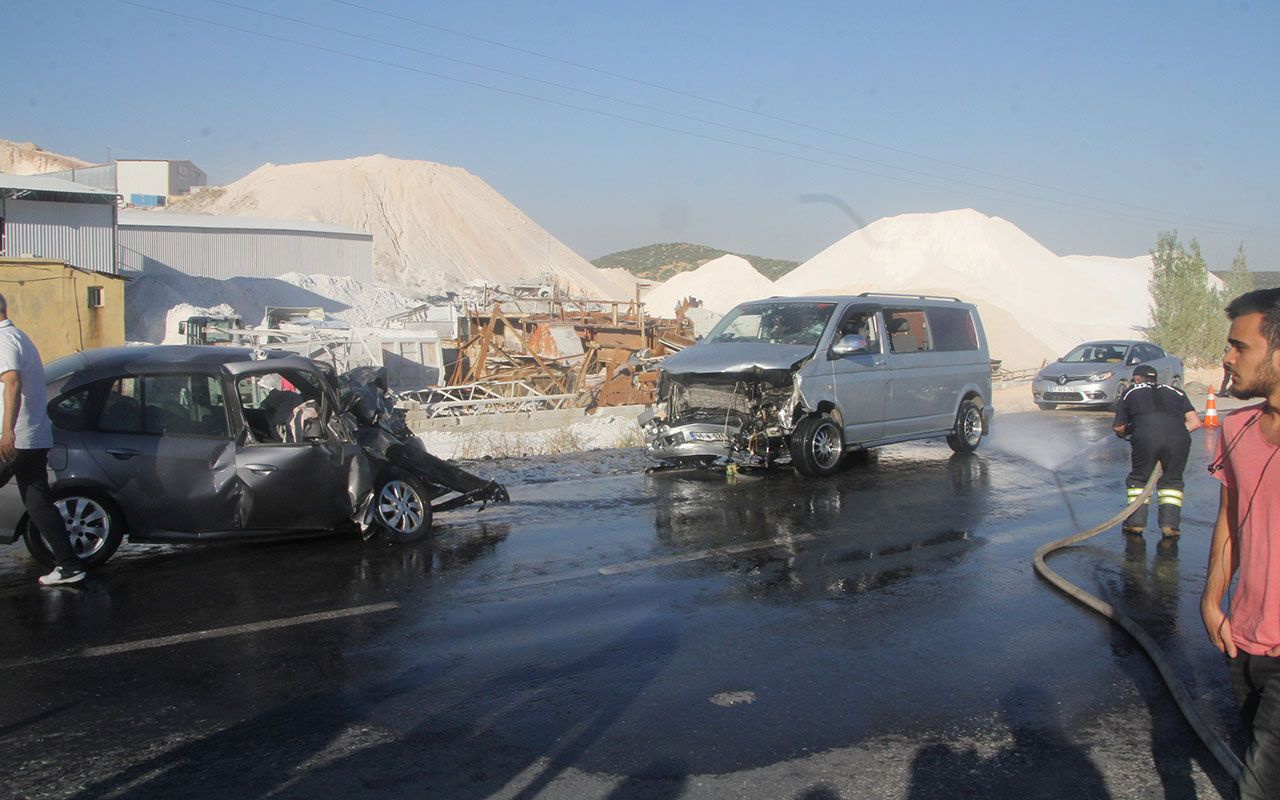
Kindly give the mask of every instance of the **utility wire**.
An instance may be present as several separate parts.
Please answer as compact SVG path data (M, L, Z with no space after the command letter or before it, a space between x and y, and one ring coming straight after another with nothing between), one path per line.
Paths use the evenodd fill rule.
M1092 211L1096 209L1065 201L1025 194L1021 192L909 168L857 156L844 152L826 149L801 142L658 107L626 100L618 97L487 65L461 59L347 30L258 9L228 0L211 0L218 4L289 23L308 27L465 66L573 92L646 111L668 115L677 118L823 154L851 160L930 179L945 181L980 190L1000 193L1009 197L1046 203L1057 203L1069 208ZM1163 224L1165 220L1141 217L1130 217L1135 221ZM1227 230L1214 231L1226 234L1239 231L1241 227L1228 223L1221 223L1228 226Z
M1109 200L1091 195L974 167L850 135L842 132L735 104L635 77L490 39L368 6L349 0L332 0L337 4L497 47L684 97L694 100L864 145L1003 180L1017 183L1094 202L1108 203L1156 214L1166 218L1172 217L1197 222L1229 226L1238 230L1253 231L1252 227L1217 219L1170 213L1160 209L1117 200Z
M190 21L254 36L457 83L643 126L833 169L945 191L959 191L955 188L849 166L696 132L524 92L500 87L352 52L194 16L129 0L115 0L121 4ZM1109 222L1120 221L1144 224L1166 224L1163 220L1118 213L1107 216L1090 212L1089 208L1066 202L1022 195L994 187L984 187L991 191L1031 201L1031 206L1055 211L1044 203L1072 208L1081 216ZM1217 233L1234 235L1240 231L1255 229L1238 227L1233 230L1212 229Z

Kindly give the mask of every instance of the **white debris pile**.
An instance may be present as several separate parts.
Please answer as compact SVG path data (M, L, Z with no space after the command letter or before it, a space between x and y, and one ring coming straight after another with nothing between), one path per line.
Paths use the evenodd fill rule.
M977 303L982 313L992 357L1004 360L1007 368L1037 367L1043 359L1057 357L1080 341L1093 338L1141 338L1151 300L1147 287L1152 265L1150 257L1057 256L1007 220L965 209L938 213L903 215L881 219L837 242L777 281L774 292L785 295L854 294L865 291L942 294Z
M777 293L773 282L759 273L751 264L740 256L727 254L706 263L694 270L676 274L647 293L642 299L649 315L659 317L673 317L676 308L687 298L694 297L704 302L702 307L723 315L741 302L768 297Z
M135 274L126 290L125 315L125 337L128 341L155 343L182 341L177 338L177 322L194 315L238 316L247 327L261 324L266 307L320 307L330 317L359 325L367 325L418 304L418 300L389 289L360 283L353 279L288 273L280 279L236 278L225 280L193 277L174 272Z

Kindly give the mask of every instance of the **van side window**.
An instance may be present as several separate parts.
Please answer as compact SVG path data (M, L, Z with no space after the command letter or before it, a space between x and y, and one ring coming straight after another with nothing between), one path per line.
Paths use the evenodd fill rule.
M969 351L978 349L977 334L971 314L967 309L953 308L930 308L926 311L933 340L933 349L939 351Z
M917 309L898 309L885 309L886 326L889 334L890 348L893 353L908 353L926 351L933 349L929 329L924 311Z

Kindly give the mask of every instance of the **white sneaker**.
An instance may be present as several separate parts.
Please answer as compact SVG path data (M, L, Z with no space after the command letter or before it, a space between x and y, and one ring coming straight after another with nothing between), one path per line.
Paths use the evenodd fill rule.
M76 567L55 567L52 572L39 578L39 583L44 586L63 585L78 582L84 579L86 574L83 569Z

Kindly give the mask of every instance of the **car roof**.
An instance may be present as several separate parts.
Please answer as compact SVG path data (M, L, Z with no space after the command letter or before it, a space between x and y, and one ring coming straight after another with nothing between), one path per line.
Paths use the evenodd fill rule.
M77 385L110 375L135 375L149 373L178 372L221 373L224 365L265 359L298 358L295 353L277 350L263 350L256 360L254 348L192 345L143 345L101 348L82 351L46 364L46 380L51 383L67 381Z
M889 306L906 305L937 307L957 307L972 308L973 305L957 298L930 295L865 292L857 295L772 296L743 302L737 305L752 305L760 303L832 303L837 304L854 302Z
M1106 340L1098 340L1083 342L1075 347L1106 345L1117 345L1127 347L1137 344L1148 344L1158 347L1158 345L1142 340L1131 340L1110 339Z

